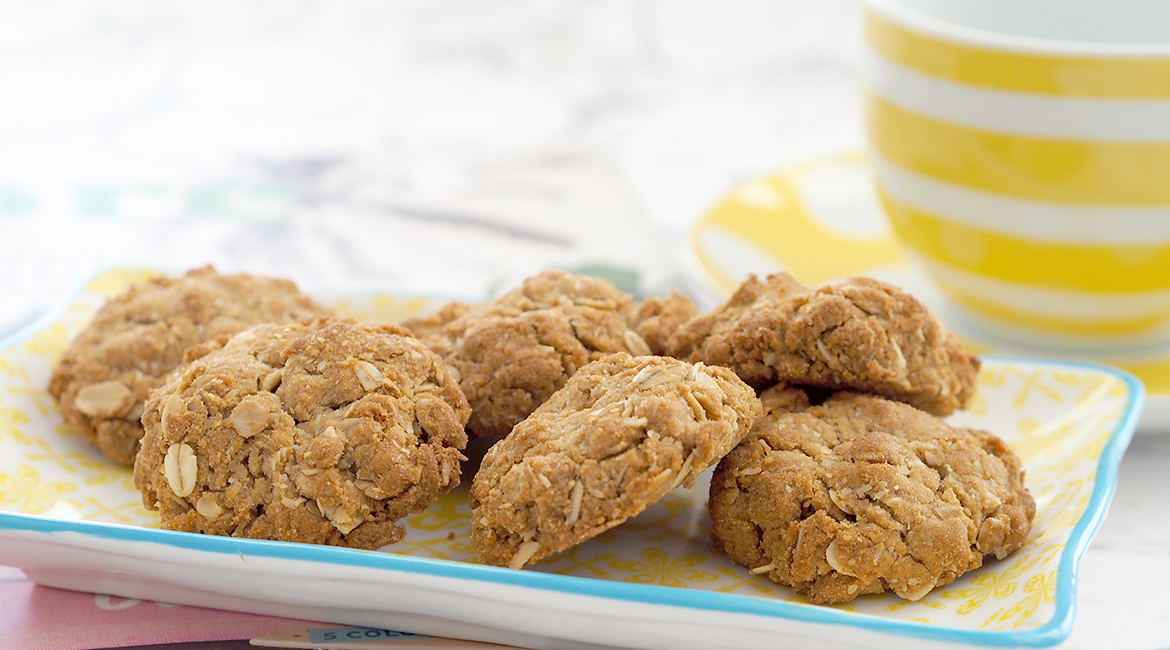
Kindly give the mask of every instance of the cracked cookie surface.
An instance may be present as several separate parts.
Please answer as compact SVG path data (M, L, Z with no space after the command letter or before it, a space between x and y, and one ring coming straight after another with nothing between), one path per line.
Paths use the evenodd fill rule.
M321 317L284 325L260 325L202 349L193 349L188 363L176 370L145 404L143 445L135 466L135 481L148 508L159 510L163 528L211 534L374 549L401 540L406 530L396 521L424 508L460 481L468 405L440 357L400 327Z
M904 404L869 395L843 392L832 395L822 405L811 405L802 390L776 386L761 395L770 412L758 421L747 438L718 464L712 478L709 504L714 542L737 563L807 596L812 603L842 603L862 595L891 591L912 601L982 565L986 555L1002 558L1025 544L1036 505L1024 484L1024 474L1017 456L997 437L985 431L951 427L941 419Z
M652 354L662 356L668 355L670 338L685 323L700 314L699 310L693 299L674 289L665 297L650 296L639 302L631 305L627 319L632 327L646 342Z
M868 277L854 276L831 281L813 288L806 287L784 272L760 280L751 275L731 298L713 312L691 319L670 340L670 354L679 358L729 367L757 389L784 382L830 389L848 389L879 394L940 416L965 407L974 393L980 361L962 349L958 341L917 299L894 285Z
M562 388L488 451L471 485L472 542L482 563L516 568L564 550L631 518L681 484L689 487L697 476L740 442L764 408L752 389L729 370L654 356L635 357L617 352L582 368Z
M438 353L454 369L472 410L467 430L475 438L501 438L563 385L579 368L607 354L620 351L636 355L651 353L646 341L627 323L624 314L633 299L607 281L554 270L528 278L518 287L496 299L477 303L450 302L434 314L407 319L401 323Z
M235 333L257 324L272 322L290 322L302 316L330 311L301 293L291 281L244 274L219 275L212 267L203 267L177 277L158 277L133 284L101 306L85 329L76 336L54 366L47 389L58 401L63 420L109 459L124 465L132 465L143 433L140 419L148 392L162 383L166 375L181 363L185 349L217 336Z

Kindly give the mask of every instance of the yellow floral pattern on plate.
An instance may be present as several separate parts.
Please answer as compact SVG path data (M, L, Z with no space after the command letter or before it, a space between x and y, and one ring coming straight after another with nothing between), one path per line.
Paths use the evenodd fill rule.
M864 597L836 608L849 613L966 629L1006 630L1035 628L1051 620L1062 569L1060 560L1071 534L1091 504L1101 452L1117 430L1131 402L1130 386L1117 375L1096 366L988 359L981 374L978 395L970 409L952 416L953 423L991 430L1007 440L1021 455L1038 508L1033 532L1025 547L1004 560L994 561L913 603L889 595ZM62 423L54 402L44 388L54 360L107 297L146 273L138 270L115 270L99 276L52 318L0 353L0 510L49 517L157 528L157 515L143 508L129 469L111 465ZM526 570L604 580L699 590L802 603L791 591L728 561L712 546L706 508L706 484L701 480L693 489L678 489L632 520ZM465 485L422 512L407 518L407 539L383 551L456 562L477 562L469 539L470 513ZM356 318L394 321L436 305L426 298L314 294Z

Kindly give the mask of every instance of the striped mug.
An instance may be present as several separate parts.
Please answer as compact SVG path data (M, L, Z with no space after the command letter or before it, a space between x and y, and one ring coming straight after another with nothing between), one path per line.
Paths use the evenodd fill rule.
M1161 0L866 0L864 11L866 130L879 194L897 239L944 294L993 330L1020 340L1112 345L1170 340L1170 4Z

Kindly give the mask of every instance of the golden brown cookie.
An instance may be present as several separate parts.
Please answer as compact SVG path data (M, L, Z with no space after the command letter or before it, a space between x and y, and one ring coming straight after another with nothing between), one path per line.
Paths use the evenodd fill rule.
M142 420L146 430L135 467L135 481L148 508L159 510L164 529L373 549L401 540L406 530L396 522L409 513L418 512L459 482L469 408L441 358L400 327L320 317L283 325L261 325L245 331L176 370L148 400Z
M727 369L692 364L669 358L616 353L581 368L568 383L488 451L471 485L472 542L482 563L516 568L569 548L631 518L681 484L690 487L696 476L738 444L763 409L753 390Z
M329 311L302 294L291 281L244 274L219 275L211 266L193 270L180 277L157 277L131 285L101 306L87 327L70 344L54 367L47 389L58 401L64 421L113 461L132 466L142 432L140 420L148 391L161 383L167 373L179 365L187 348L219 335L232 334L262 322L289 322L302 316Z
M442 356L455 371L473 412L467 427L473 438L501 438L565 383L578 368L609 353L620 351L638 355L651 353L647 344L626 322L624 314L633 299L607 281L558 271L547 271L525 280L520 286L494 300L471 304L457 302L448 304L435 314L408 319L401 323Z
M650 296L639 302L631 305L628 320L631 327L647 342L652 354L663 356L668 354L670 337L685 323L699 315L699 309L692 299L675 289L665 298Z
M877 394L913 405L936 415L946 415L967 405L974 392L980 361L962 349L956 338L915 298L894 285L871 278L856 276L835 280L810 289L781 272L761 281L752 275L724 305L685 324L670 340L671 356L731 368L746 381L760 389L779 382L833 389L849 389Z
M699 356L707 339L713 335L726 336L726 332L732 330L739 319L750 309L768 305L779 305L793 296L808 292L809 288L787 273L776 273L767 276L764 280L753 274L748 276L725 302L711 312L697 315L680 325L667 342L668 352L673 356L685 359Z
M985 431L951 427L939 418L906 405L875 396L841 392L819 405L811 405L799 390L777 386L762 396L770 412L756 423L749 437L720 462L712 477L709 505L714 542L734 561L806 595L813 603L839 603L889 590L906 599L918 600L932 590L981 565L987 555L1003 558L1025 544L1036 505L1024 484L1024 474L1017 456L997 437Z

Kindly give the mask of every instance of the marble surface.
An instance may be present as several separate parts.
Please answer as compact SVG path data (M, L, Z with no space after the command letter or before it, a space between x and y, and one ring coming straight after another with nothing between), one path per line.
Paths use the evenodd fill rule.
M409 183L441 191L451 178L433 169L432 158L531 156L562 149L600 157L624 182L630 204L669 235L661 240L676 249L687 224L732 184L769 169L854 147L860 142L860 110L854 72L856 8L852 2L667 2L663 1L493 2L462 1L239 3L132 2L112 4L54 0L45 3L0 2L0 227L8 234L0 240L0 282L9 287L0 320L24 319L69 286L96 266L202 259L302 277L304 263L354 255L315 225L338 217L322 214L312 188L323 170L358 160L400 161ZM317 264L329 280L401 284L376 264Z
M857 66L860 9L853 0L565 0L457 0L238 2L11 0L0 3L0 336L29 322L96 269L130 265L184 267L202 263L283 275L307 283L482 295L531 268L573 253L583 262L612 253L606 267L642 291L681 285L712 301L690 270L685 240L688 227L735 184L759 175L863 147ZM1103 648L1146 650L1170 647L1163 586L1170 583L1170 431L1136 436L1123 462L1113 506L1083 561L1078 619L1064 650ZM466 263L440 271L428 262L454 254Z

